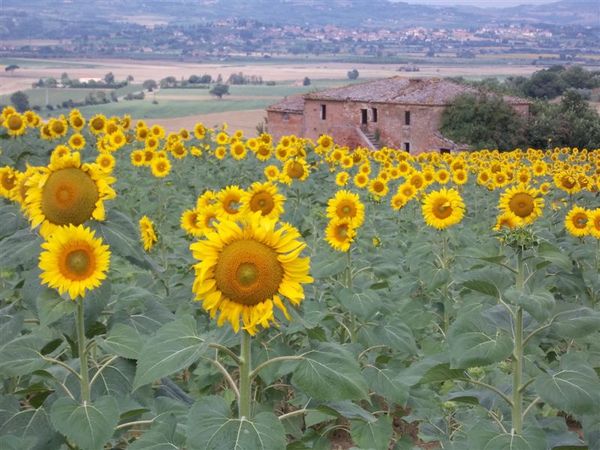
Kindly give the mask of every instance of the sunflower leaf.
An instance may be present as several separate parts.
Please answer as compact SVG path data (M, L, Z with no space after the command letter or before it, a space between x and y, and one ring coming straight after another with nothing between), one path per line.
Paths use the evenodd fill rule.
M134 390L155 380L181 370L197 361L207 347L205 341L198 333L196 322L192 317L185 316L162 326L155 335L148 339L142 348L137 365L137 370L133 386Z

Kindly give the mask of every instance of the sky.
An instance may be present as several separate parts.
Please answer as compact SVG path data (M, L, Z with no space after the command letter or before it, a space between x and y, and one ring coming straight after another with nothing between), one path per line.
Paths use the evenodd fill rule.
M467 5L483 7L508 7L523 4L542 4L555 2L557 0L402 0L411 3L418 4L441 5Z

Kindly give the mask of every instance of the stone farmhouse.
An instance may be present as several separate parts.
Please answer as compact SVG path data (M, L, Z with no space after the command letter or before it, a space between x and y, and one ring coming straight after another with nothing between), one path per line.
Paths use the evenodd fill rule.
M391 78L367 82L300 95L290 96L266 108L268 130L275 139L292 134L317 140L323 134L331 135L336 143L354 148L360 146L375 149L383 145L404 150L413 154L429 151L447 152L465 149L465 145L457 144L446 138L439 131L443 111L459 95L467 93L479 93L478 89L442 79L407 78L398 76ZM520 98L504 96L504 100L512 106L517 114L528 115L530 102Z

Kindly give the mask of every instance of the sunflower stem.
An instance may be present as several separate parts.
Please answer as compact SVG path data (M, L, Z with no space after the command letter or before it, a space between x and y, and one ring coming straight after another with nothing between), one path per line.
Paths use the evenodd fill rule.
M521 388L523 368L524 347L523 342L523 308L518 305L514 325L513 371L512 396L512 412L511 410L512 428L516 434L522 434L522 429L523 413L522 409L523 395ZM523 248L517 249L517 266L516 287L519 291L523 291L524 285L525 273L523 259Z
M242 330L241 333L241 344L239 368L240 375L239 384L239 390L240 396L238 404L238 414L240 419L244 416L247 420L251 418L251 379L250 375L251 371L251 336L246 331Z
M78 345L78 350L80 362L80 376L81 396L81 400L83 404L90 402L90 387L88 369L88 352L86 348L85 326L84 321L84 310L83 297L78 297L76 301L77 308L76 311L76 322Z

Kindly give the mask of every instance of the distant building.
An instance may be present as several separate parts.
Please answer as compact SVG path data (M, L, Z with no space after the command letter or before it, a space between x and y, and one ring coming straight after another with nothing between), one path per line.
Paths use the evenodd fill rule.
M268 131L277 139L283 136L292 134L317 140L322 134L331 135L337 144L352 147L361 147L377 148L383 145L404 150L415 154L427 151L456 151L465 147L446 138L439 131L443 111L460 94L480 92L474 88L446 80L396 77L368 82L301 95L290 96L267 108ZM518 114L528 115L530 102L520 98L504 96L504 100L512 106Z

